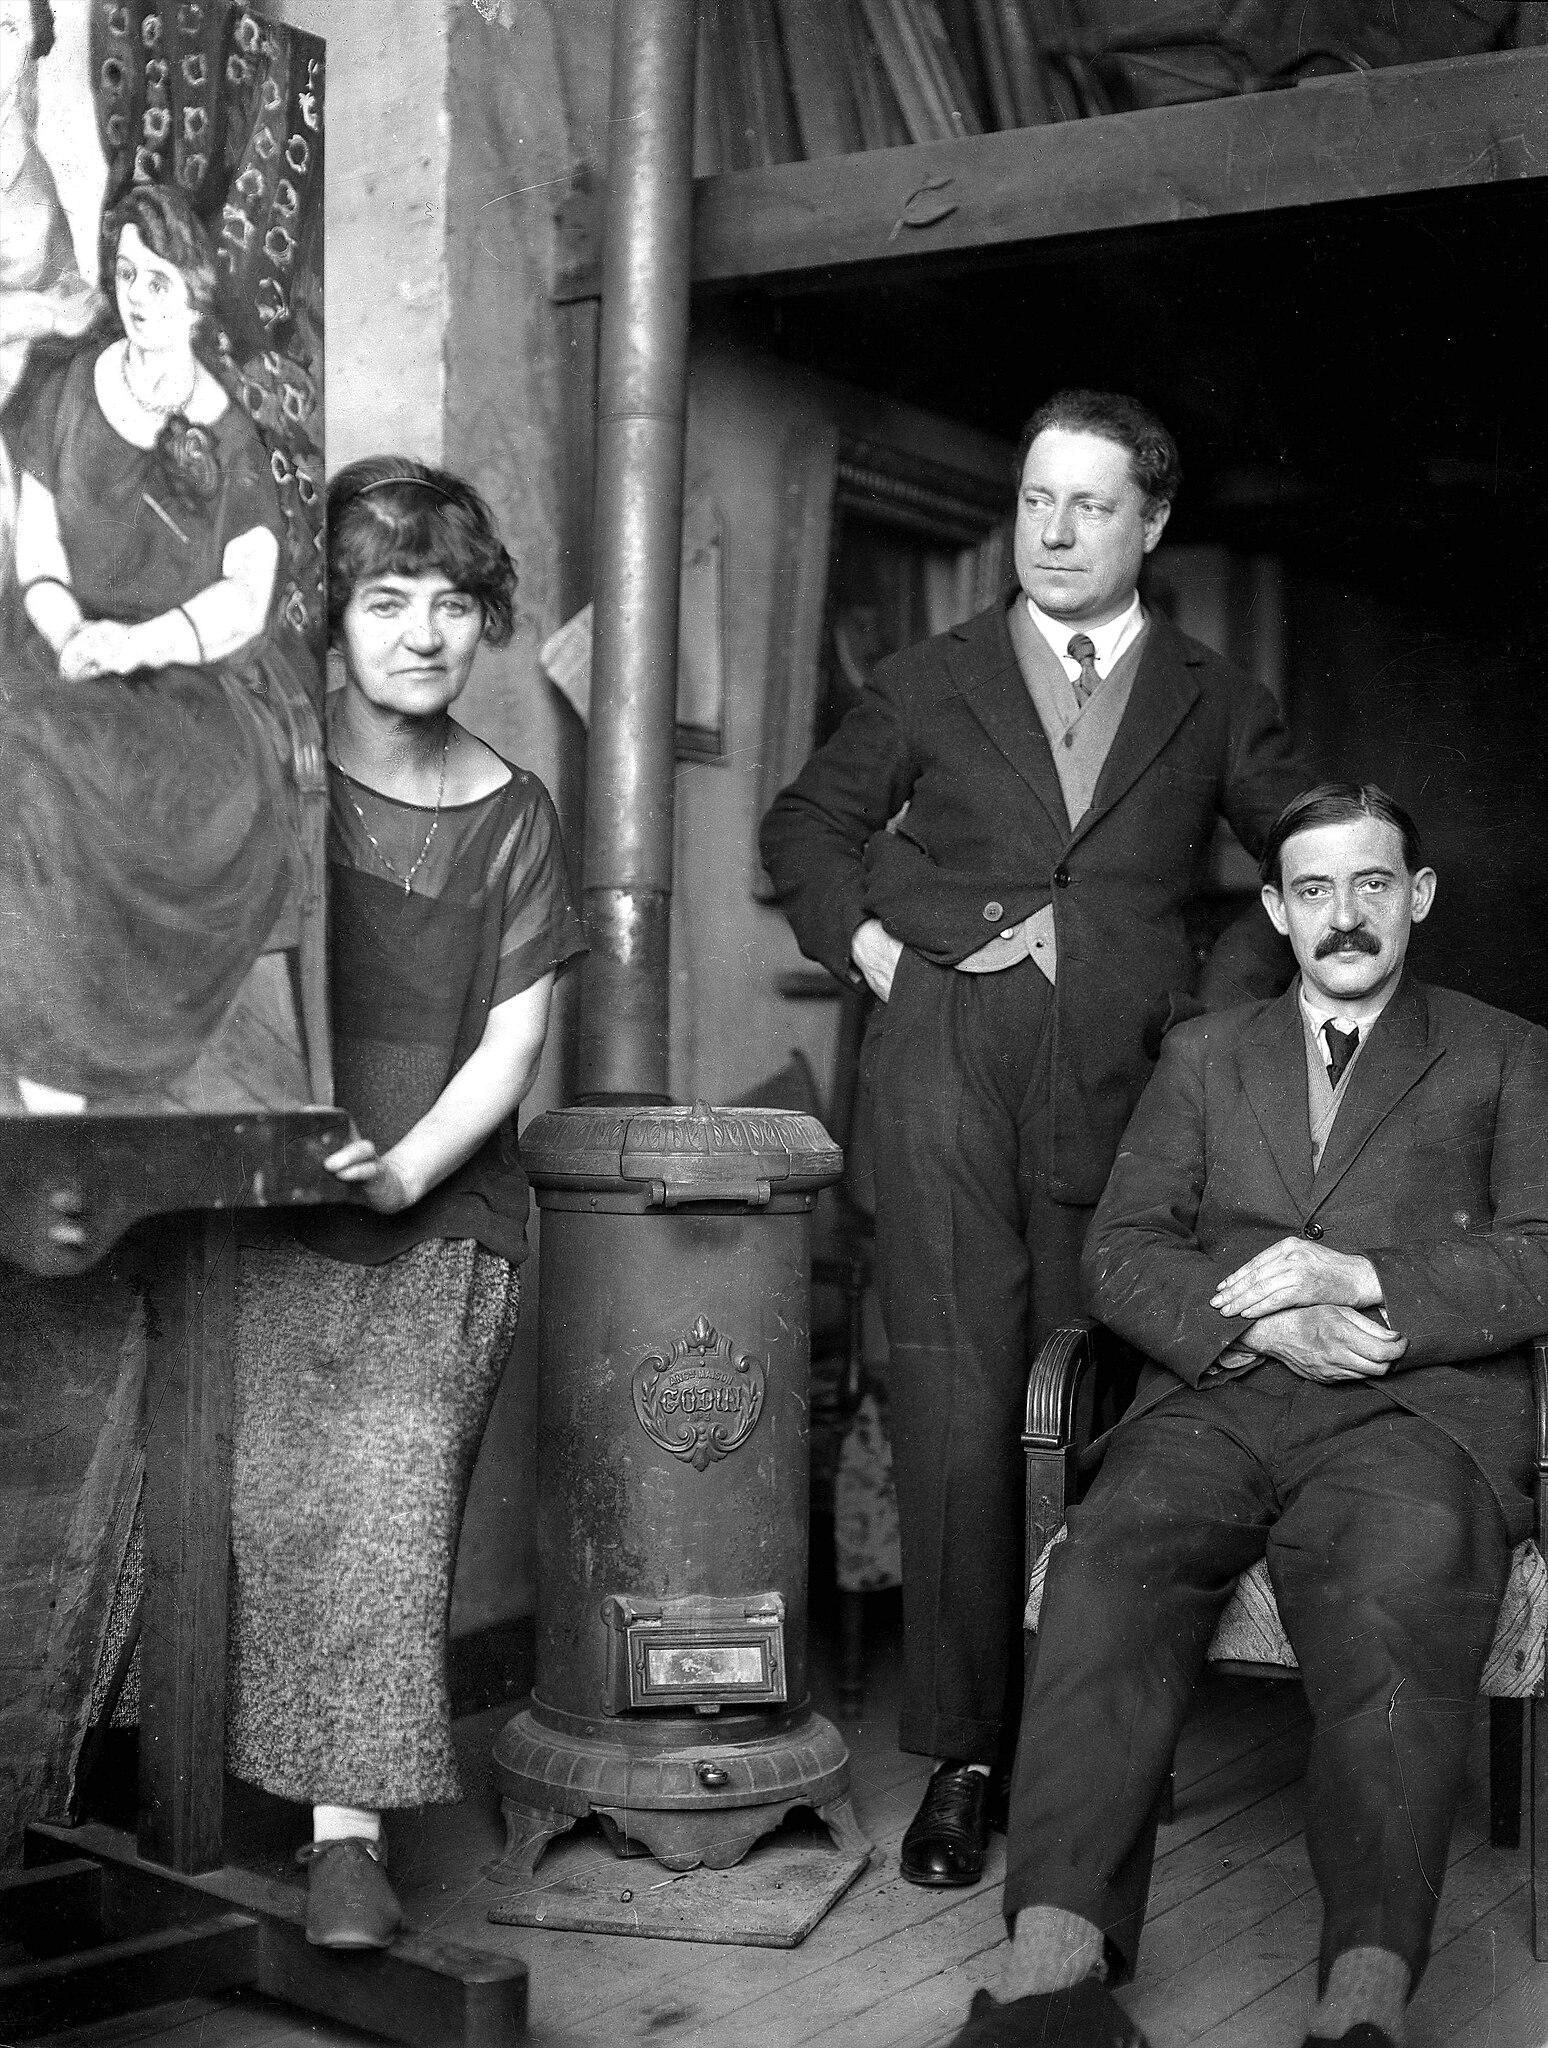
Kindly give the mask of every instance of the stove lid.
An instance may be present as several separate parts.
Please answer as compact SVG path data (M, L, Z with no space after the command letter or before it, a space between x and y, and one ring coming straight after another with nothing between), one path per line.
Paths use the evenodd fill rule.
M784 1109L716 1107L700 1101L690 1106L634 1106L578 1107L547 1112L533 1121L521 1134L521 1155L531 1182L538 1188L613 1189L625 1186L660 1186L666 1206L703 1201L763 1202L772 1191L794 1192L827 1186L840 1179L844 1159L817 1117Z

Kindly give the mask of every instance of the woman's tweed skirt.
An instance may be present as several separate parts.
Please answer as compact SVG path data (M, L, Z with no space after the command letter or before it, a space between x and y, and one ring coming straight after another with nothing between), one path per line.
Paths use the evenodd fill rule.
M515 1328L521 1286L518 1270L470 1240L426 1242L380 1266L340 1263L279 1237L243 1246L238 1287L227 1760L233 1774L287 1800L382 1809L462 1797L451 1735L445 1640L456 1546L473 1464Z

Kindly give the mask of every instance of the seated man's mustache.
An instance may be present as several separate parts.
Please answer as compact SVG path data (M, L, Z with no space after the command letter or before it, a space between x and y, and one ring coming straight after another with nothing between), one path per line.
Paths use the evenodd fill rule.
M1330 931L1316 945L1314 957L1320 960L1340 951L1355 951L1377 956L1380 951L1379 941L1362 926L1349 931Z

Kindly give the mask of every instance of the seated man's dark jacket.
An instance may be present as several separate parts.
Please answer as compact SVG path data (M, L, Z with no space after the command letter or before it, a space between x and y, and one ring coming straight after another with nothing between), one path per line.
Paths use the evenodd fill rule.
M1405 975L1358 1057L1318 1171L1312 1174L1305 1050L1297 983L1274 1002L1250 1004L1181 1024L1167 1037L1158 1066L1127 1129L1086 1241L1082 1278L1091 1311L1150 1358L1126 1421L1201 1377L1248 1325L1221 1317L1209 1304L1217 1282L1267 1246L1296 1233L1371 1259L1380 1278L1387 1318L1409 1347L1378 1385L1399 1405L1433 1420L1475 1459L1497 1491L1514 1542L1530 1533L1530 1512L1520 1484L1534 1442L1530 1377L1522 1345L1548 1328L1548 1033L1522 1019Z
M1269 693L1233 665L1155 616L1128 703L1086 814L1072 832L1049 746L1011 646L1004 599L969 622L880 663L858 706L771 808L761 836L764 859L804 952L851 982L850 938L861 921L875 916L907 947L940 966L956 966L998 932L1053 902L1058 954L1050 1179L1056 1201L1093 1203L1168 1020L1283 987L1289 961L1257 907L1217 942L1202 983L1182 915L1203 878L1217 815L1223 814L1254 857L1283 805L1310 782Z

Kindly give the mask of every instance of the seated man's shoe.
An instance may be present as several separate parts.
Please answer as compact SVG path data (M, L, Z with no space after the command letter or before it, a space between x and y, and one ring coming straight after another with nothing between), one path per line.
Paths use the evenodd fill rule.
M402 1910L385 1873L382 1845L362 1838L353 1837L310 1843L297 1852L297 1860L309 1869L306 1939L310 1944L336 1950L387 1949L403 1924Z
M944 1763L933 1772L920 1807L904 1835L900 1855L900 1872L909 1882L928 1887L967 1886L981 1879L988 1834L987 1810L990 1782L987 1775L966 1765Z
M1362 2021L1340 2036L1307 2035L1302 2048L1395 2048L1392 2036L1384 2029L1370 2021Z
M1147 2048L1146 2039L1099 1980L1090 1977L1068 1990L1026 1996L1001 2005L986 1989L975 1994L968 2023L954 2039L951 2048Z

